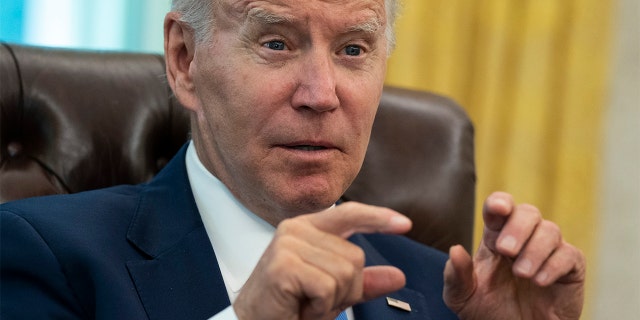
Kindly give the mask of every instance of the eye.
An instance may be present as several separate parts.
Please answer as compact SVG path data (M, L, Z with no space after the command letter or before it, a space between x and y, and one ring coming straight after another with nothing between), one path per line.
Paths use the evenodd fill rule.
M282 41L274 40L272 41L266 42L263 46L268 48L272 50L275 50L280 51L285 50L286 46L284 42Z
M351 56L358 56L360 55L362 50L361 47L354 45L349 45L345 47L345 54Z

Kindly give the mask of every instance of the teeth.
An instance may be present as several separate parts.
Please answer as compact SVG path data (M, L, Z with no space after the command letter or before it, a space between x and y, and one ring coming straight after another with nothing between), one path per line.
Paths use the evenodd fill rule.
M294 146L293 149L305 151L314 151L321 150L325 149L325 147L319 146L301 145L303 146Z

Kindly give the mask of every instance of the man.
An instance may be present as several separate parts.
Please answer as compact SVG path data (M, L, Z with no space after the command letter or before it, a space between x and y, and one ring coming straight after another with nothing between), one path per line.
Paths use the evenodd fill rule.
M192 142L149 185L125 186L68 196L35 199L2 206L2 317L7 318L199 319L208 317L250 319L333 319L344 311L350 319L441 319L456 318L446 305L462 319L578 319L582 306L585 266L583 254L563 240L556 225L543 219L535 207L515 204L508 194L495 193L486 200L484 210L485 229L481 245L473 260L461 246L452 247L449 258L396 235L408 231L412 222L393 210L354 203L335 204L360 170L383 84L386 60L391 47L395 2L391 0L363 0L177 1L165 20L165 50L168 82L181 103L192 112ZM412 312L380 310L380 298L389 295L410 304Z

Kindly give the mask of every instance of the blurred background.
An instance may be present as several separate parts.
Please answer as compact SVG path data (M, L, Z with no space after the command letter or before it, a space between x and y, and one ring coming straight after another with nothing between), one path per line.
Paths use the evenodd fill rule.
M547 218L557 222L563 230L566 239L583 250L588 260L588 291L583 319L636 319L640 313L640 143L640 0L404 0L404 8L397 24L397 47L389 62L387 84L432 91L450 96L466 109L476 126L476 158L478 170L477 211L479 222L482 199L495 190L509 191L521 202L535 203ZM169 0L0 0L0 41L35 45L87 49L162 53L163 18L170 6ZM478 224L475 237L477 243L482 231Z

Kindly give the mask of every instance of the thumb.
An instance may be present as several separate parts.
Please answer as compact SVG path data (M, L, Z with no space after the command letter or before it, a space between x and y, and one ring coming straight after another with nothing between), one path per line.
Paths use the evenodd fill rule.
M444 285L443 298L448 307L457 313L463 309L466 303L474 293L476 288L476 280L474 272L472 258L462 246L457 245L450 248L449 253L449 259L446 264L444 272Z
M371 266L365 268L363 271L363 300L366 301L376 298L380 296L394 292L401 289L406 283L406 279L404 273L398 268L390 266Z

